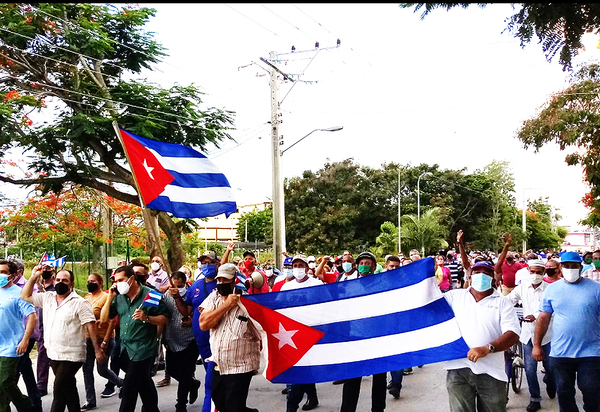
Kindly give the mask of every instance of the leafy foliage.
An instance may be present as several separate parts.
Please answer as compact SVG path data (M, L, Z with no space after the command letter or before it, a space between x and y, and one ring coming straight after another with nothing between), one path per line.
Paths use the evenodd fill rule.
M445 239L446 236L445 229L439 222L439 218L440 208L432 208L421 214L420 219L415 215L402 215L402 222L401 230L402 240L402 251L405 256L408 256L411 249L424 250L425 255L430 255L438 251L439 249L448 247L448 243Z
M273 214L272 207L270 206L263 210L255 210L243 214L238 221L237 232L238 239L243 240L247 239L248 242L264 242L268 244L272 243L273 239L272 233L273 229Z

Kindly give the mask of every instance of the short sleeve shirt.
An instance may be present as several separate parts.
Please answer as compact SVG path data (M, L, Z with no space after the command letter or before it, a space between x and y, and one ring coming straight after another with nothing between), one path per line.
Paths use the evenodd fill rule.
M193 310L192 325L192 330L196 339L201 358L205 359L211 356L210 343L209 344L210 332L201 330L199 324L199 318L200 316L199 307L205 299L216 287L216 280L208 282L205 278L201 278L193 283L191 287L187 290L184 300L186 304L192 306Z
M148 284L153 286L157 290L162 287L170 285L168 273L162 269L159 269L156 273L150 272L147 281Z
M583 277L580 282L573 284L561 279L548 285L543 295L540 307L541 311L552 313L553 321L552 340L550 356L568 358L595 357L600 356L600 284L589 279Z
M34 306L43 308L44 316L43 330L44 336L44 345L47 349L48 359L59 361L84 362L86 358L86 339L85 324L96 321L90 303L73 291L58 305L56 298L56 292L49 292L33 294L32 297Z
M12 285L6 288L0 288L0 357L15 357L22 356L16 353L16 349L23 337L25 329L24 323L24 319L35 312L33 305L20 298L21 288L15 285Z
M157 326L150 323L133 319L133 314L137 308L141 305L151 289L146 286L140 285L140 290L133 300L130 300L128 296L119 294L112 300L110 314L111 318L118 315L120 324L121 354L125 350L130 360L135 361L141 361L158 355ZM169 317L169 311L162 297L158 306L150 306L144 305L140 307L150 316L164 315Z

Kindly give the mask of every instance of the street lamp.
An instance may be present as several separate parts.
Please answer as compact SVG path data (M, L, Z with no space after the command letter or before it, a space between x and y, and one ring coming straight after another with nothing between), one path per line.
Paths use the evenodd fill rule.
M337 127L323 128L316 129L312 131L292 144L284 150L279 150L279 142L274 140L272 153L273 157L273 196L272 200L273 210L273 248L275 264L277 268L282 268L282 257L281 253L285 250L285 222L284 207L283 180L280 171L280 159L285 152L313 133L319 131L333 132L343 130L342 126Z
M417 217L419 225L419 232L421 232L420 224L420 180L424 175L431 174L430 172L424 172L418 177L417 186ZM421 255L424 256L424 246L423 244L422 233L420 233L421 235Z

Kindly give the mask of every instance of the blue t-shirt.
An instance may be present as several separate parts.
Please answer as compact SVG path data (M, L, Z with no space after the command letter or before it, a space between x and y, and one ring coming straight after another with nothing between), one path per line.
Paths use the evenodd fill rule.
M25 332L24 318L35 312L33 305L25 301L20 298L21 288L15 285L5 288L0 288L0 357L16 357L21 356L16 353L17 346L21 341Z
M203 360L211 356L210 345L209 343L210 331L201 331L199 324L199 319L200 313L198 309L200 305L216 286L216 279L210 282L206 282L204 277L193 283L191 287L189 287L184 299L185 303L193 307L192 329L198 346L200 355Z
M562 279L550 284L544 292L540 306L541 311L552 313L553 317L551 349L550 356L569 358L600 357L600 284L589 279L583 278L579 283L571 284Z

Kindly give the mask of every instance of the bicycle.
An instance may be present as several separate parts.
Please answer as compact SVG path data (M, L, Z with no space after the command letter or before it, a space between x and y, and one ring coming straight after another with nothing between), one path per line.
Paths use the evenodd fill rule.
M505 351L505 362L508 381L506 388L506 392L507 402L510 388L511 386L515 394L520 392L523 378L524 367L522 342L518 341L518 342ZM523 322L523 312L521 304L517 304L515 307L520 324Z

